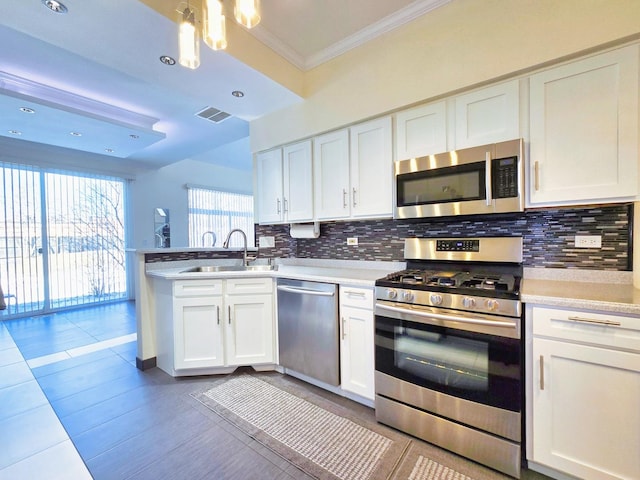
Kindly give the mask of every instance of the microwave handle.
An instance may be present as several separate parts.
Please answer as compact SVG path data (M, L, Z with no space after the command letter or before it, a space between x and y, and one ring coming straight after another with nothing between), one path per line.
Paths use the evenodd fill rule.
M486 205L491 207L492 201L492 173L491 169L492 163L491 152L486 152L486 156L485 161L486 164L485 169L486 196Z

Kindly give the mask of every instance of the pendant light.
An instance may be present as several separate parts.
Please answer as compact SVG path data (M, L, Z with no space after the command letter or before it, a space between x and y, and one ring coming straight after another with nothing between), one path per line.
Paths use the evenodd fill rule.
M227 47L225 17L222 11L222 4L220 0L204 0L203 5L203 38L205 43L214 50L221 50Z
M260 12L259 0L235 0L234 15L237 22L247 28L251 28L257 25L261 21Z
M195 16L194 11L187 6L182 13L182 18L179 24L179 63L184 66L191 69L196 69L200 65L199 38L199 34L195 24Z

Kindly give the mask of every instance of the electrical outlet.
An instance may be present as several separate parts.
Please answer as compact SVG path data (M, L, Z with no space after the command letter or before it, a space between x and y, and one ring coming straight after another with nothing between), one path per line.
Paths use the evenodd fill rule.
M351 237L347 238L347 245L353 246L357 246L358 244L358 238L356 237Z
M259 248L273 248L275 245L275 237L271 236L262 236L260 237L259 238Z
M602 242L602 237L598 235L576 235L575 238L574 244L576 248L601 248Z

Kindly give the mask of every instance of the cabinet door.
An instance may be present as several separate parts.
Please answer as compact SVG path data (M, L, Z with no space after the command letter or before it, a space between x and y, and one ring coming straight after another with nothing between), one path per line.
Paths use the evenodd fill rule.
M283 208L285 221L292 222L304 222L313 220L313 177L312 164L311 141L309 140L284 147L283 150L284 185Z
M283 174L282 149L278 148L270 151L258 153L256 157L257 161L258 203L258 219L259 223L281 223L283 220L283 200L282 196L283 188Z
M519 80L509 82L496 85L455 97L456 126L455 135L455 149L465 148L520 138L519 117Z
M341 346L340 350L341 372L341 387L345 390L355 393L370 400L374 400L374 335L373 314L372 310L356 308L341 305L340 311L341 315Z
M392 216L393 194L392 128L391 117L385 117L354 126L350 128L350 139L351 217L356 218L375 218Z
M213 297L176 297L174 301L173 335L174 341L174 369L178 370L221 366L224 365L222 327L222 295Z
M446 101L425 105L396 113L396 160L401 160L433 154L447 152Z
M529 458L536 462L580 478L597 479L640 479L640 371L640 355L637 354L551 340L534 338L533 343L534 386L532 402L533 420L533 450Z
M317 220L325 220L345 218L350 217L350 210L349 191L350 187L349 170L349 131L344 129L319 136L314 139L313 151L315 203L315 215Z
M640 46L633 45L538 73L530 77L530 204L566 204L591 203L611 199L629 198L638 194L638 59Z
M271 294L256 294L252 295L225 295L227 316L225 342L227 365L249 365L275 363L274 330L273 300Z

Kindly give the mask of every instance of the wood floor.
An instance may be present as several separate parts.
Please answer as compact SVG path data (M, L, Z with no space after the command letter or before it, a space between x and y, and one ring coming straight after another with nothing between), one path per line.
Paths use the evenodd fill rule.
M0 479L91 479L309 479L307 475L232 426L190 397L188 393L205 390L212 381L212 377L173 378L156 368L142 372L135 368L135 309L131 301L52 315L0 322ZM334 400L348 406L350 401L336 396ZM364 411L365 407L353 403L352 408Z

